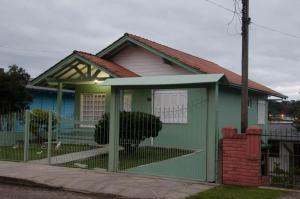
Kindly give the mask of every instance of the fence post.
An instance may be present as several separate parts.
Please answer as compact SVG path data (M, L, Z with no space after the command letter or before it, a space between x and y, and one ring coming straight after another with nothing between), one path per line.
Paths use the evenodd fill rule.
M113 87L112 86L111 93L111 103L110 108L109 129L109 154L108 167L108 171L112 172L116 172L118 170L119 154L119 123L120 117L119 119L120 111L120 95L119 90Z
M29 158L29 142L30 126L30 112L31 111L27 110L25 112L25 121L24 138L24 162L27 162Z
M13 113L12 124L12 129L11 129L14 134L16 133L16 121L17 119L16 112Z
M48 164L51 165L51 156L52 140L52 120L53 122L52 118L53 120L52 116L52 112L50 111L49 110L48 121L48 151L47 155L48 159Z

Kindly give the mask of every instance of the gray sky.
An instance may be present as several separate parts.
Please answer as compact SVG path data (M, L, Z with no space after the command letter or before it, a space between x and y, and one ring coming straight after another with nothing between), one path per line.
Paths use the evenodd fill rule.
M111 0L107 1L101 0L49 0L45 1L37 0L23 0L17 1L1 0L0 13L0 66L5 67L9 65L16 64L23 67L34 77L53 65L76 49L96 53L120 37L126 32L138 35L212 61L239 73L241 66L241 38L239 34L240 25L236 17L229 27L227 25L233 14L203 0ZM299 35L299 39L286 36L251 25L250 32L250 78L287 95L292 99L300 99L300 79L298 75L300 72L300 0L251 0L250 14L253 22L296 35ZM227 7L233 9L233 0L212 0Z

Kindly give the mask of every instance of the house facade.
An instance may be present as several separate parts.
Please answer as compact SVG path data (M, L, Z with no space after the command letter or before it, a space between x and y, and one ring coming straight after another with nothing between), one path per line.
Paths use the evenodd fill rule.
M39 109L47 111L50 110L56 110L57 108L57 89L55 88L44 87L34 86L28 85L27 88L30 92L32 96L33 100L32 101L29 105L29 110ZM75 99L75 95L74 91L70 90L63 90L62 103L62 110L61 114L64 116L69 117L74 117Z
M115 99L114 89L118 89L121 104L119 110L151 113L159 117L163 124L163 128L157 137L144 140L143 145L170 148L177 148L194 151L190 155L130 169L133 173L143 173L167 176L176 176L181 178L198 179L204 181L216 181L217 171L218 142L221 137L221 129L225 126L231 125L240 129L241 76L214 63L137 36L128 33L95 55L79 51L74 52L34 79L31 85L54 87L58 88L58 96L60 96L63 88L75 90L75 98L74 117L78 120L84 122L97 122L105 112L110 112ZM274 96L284 98L285 96L259 83L249 80L249 125L258 125L263 129L267 129L267 96ZM61 115L61 98L58 97L58 105L57 112ZM81 127L83 128L92 128L92 125ZM108 83L113 78L116 82ZM184 161L187 165L183 165Z

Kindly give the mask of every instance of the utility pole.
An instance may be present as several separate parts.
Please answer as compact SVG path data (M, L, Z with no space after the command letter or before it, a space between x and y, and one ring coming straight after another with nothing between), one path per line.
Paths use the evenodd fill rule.
M249 25L251 21L249 17L249 0L242 0L242 88L241 117L241 133L245 133L248 126L248 53L249 33Z

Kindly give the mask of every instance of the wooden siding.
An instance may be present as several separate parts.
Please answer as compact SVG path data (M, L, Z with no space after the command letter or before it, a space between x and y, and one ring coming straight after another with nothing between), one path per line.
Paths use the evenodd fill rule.
M56 92L44 91L31 91L32 97L33 97L33 101L29 105L31 110L34 109L40 109L49 111L50 110L56 111L57 105L57 94ZM73 117L74 115L74 94L72 93L63 93L62 106L62 115L66 117Z
M175 75L192 74L192 73L175 64L170 65L164 63L163 59L140 47L131 47L131 46L124 49L124 50L113 57L110 59L114 62L125 67L141 76L145 76L166 75Z

